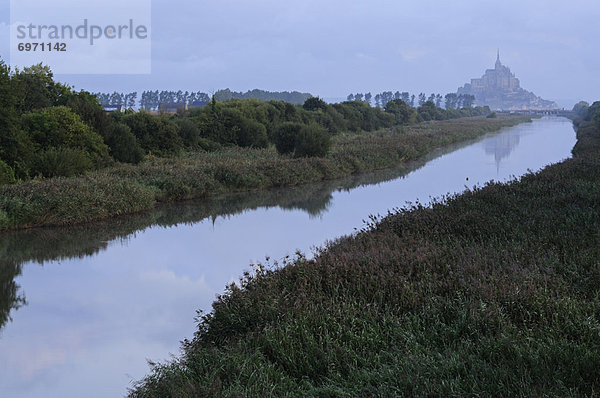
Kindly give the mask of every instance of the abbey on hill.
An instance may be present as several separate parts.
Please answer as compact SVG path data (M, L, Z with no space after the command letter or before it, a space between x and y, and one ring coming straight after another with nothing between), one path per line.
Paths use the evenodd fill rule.
M498 50L497 58L494 69L487 69L481 78L471 79L471 82L458 89L457 94L469 94L475 96L475 105L487 106L494 110L550 110L558 108L557 104L552 101L544 100L533 93L525 90L520 87L519 79L517 79L507 66L501 64Z

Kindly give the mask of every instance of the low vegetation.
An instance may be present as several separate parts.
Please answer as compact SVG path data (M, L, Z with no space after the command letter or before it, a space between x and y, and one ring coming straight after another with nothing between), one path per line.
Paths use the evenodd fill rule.
M20 70L12 70L0 60L0 230L9 228L84 222L149 208L156 202L200 197L219 192L263 188L312 182L395 165L402 161L414 159L433 148L523 121L522 117L505 117L499 122L483 122L490 111L488 107L438 108L433 101L423 102L415 109L400 99L390 99L384 107L371 107L369 103L358 100L329 105L317 97L306 98L302 106L275 100L241 99L258 95L259 91L243 94L226 91L225 102L215 97L188 111L183 108L175 114L143 111L107 112L101 107L98 97L85 91L76 92L70 87L55 81L51 69L41 64ZM416 126L423 121L436 121L422 131ZM474 117L465 123L451 119ZM125 98L131 103L133 94Z
M380 221L374 217L362 231L329 244L310 261L301 255L282 264L258 265L237 284L233 284L214 302L212 312L197 317L198 329L192 340L183 342L181 358L167 364L153 364L153 372L131 390L131 397L250 397L529 396L561 397L596 396L600 390L600 260L598 224L600 217L600 126L595 112L578 121L578 142L573 151L575 157L508 183L495 183L436 201L430 206L417 205L394 211Z
M435 148L478 137L485 133L528 120L521 116L504 116L492 120L482 117L457 119L369 132L339 134L331 138L331 149L326 157L318 150L326 144L319 142L326 134L323 128L317 125L298 125L303 141L293 140L293 154L281 155L273 148L245 148L234 146L211 152L200 151L169 157L146 156L146 160L136 165L123 163L90 172L83 176L35 179L14 184L0 186L0 229L48 225L66 225L90 221L151 208L156 201L169 201L205 197L216 193L296 185L340 177L352 174L389 167L418 158ZM304 157L309 151L318 157ZM8 168L4 178L11 179ZM3 170L0 166L0 179Z

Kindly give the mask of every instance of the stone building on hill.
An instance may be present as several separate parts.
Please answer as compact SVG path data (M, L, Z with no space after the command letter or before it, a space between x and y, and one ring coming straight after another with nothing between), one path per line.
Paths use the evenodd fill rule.
M487 69L482 77L478 79L471 79L471 83L467 83L463 87L459 88L457 94L469 94L475 96L475 104L483 106L487 105L494 110L507 110L511 111L524 110L552 110L558 108L557 104L552 101L544 100L532 93L521 88L519 80L510 70L507 66L502 65L498 52L497 58L494 69Z

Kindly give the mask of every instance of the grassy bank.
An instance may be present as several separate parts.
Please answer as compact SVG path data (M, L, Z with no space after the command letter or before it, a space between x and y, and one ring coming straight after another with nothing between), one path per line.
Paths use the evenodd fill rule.
M0 187L0 229L5 229L49 225L68 225L101 219L151 208L158 201L170 201L204 197L217 193L286 186L342 177L347 175L394 166L406 161L416 159L435 148L474 138L488 132L527 121L525 116L502 116L495 119L480 117L431 122L389 130L351 134L340 134L334 137L331 154L324 158L295 158L279 155L273 148L265 149L234 148L213 152L198 152L172 158L150 158L138 165L124 164L92 172L82 177L41 179Z
M198 318L198 329L193 340L184 342L182 357L173 363L155 366L153 372L130 393L134 397L187 397L198 396L233 397L307 397L474 396L557 397L596 396L600 390L600 200L600 131L590 127L580 128L573 158L507 184L495 183L436 203L431 207L416 206L387 216L354 236L342 238L319 252L314 260L295 259L283 267L262 267L253 275L246 275L239 286L232 285L213 305L212 313Z

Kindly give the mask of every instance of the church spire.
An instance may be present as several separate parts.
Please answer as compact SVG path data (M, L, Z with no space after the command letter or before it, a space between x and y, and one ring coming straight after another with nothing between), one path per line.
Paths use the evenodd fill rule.
M495 65L496 69L498 69L501 65L499 54L499 49L498 47L497 54L497 59Z

